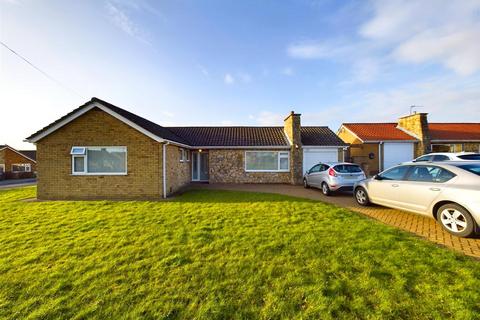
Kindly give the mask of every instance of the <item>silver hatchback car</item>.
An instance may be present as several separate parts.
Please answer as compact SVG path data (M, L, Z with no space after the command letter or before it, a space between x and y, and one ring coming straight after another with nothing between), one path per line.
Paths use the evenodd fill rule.
M447 162L409 163L393 167L371 178L358 182L354 188L354 197L359 204L364 206L373 203L425 215L436 220L448 232L457 236L466 237L475 233L480 222L480 161Z
M345 162L339 163L319 163L306 172L303 179L303 183L305 188L313 187L320 188L323 194L328 196L335 191L352 191L355 183L366 178L365 174L359 165Z

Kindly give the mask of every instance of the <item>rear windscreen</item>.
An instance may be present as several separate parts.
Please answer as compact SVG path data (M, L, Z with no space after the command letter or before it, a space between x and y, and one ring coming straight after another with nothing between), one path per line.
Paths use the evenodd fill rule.
M465 160L480 160L480 154L469 154L465 155L459 155L458 158Z
M461 164L463 165L458 165L458 167L475 174L480 176L480 164L464 164L466 165Z
M355 165L338 165L334 167L334 170L339 173L358 173L362 172L361 168L359 166Z

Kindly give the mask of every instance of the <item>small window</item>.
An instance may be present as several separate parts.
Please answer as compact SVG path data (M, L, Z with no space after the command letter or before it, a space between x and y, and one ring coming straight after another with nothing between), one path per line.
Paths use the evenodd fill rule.
M480 176L480 164L467 164L463 165L458 165L458 167L465 170Z
M309 170L309 173L313 173L320 172L321 170L322 165L318 164L314 166Z
M279 155L279 169L282 170L288 170L289 166L289 153L287 152L280 152Z
M0 174L4 173L5 171L5 164L0 164Z
M23 172L31 172L31 165L28 163L24 164L12 164L12 172L16 173Z
M456 175L445 169L439 167L433 166L415 166L410 172L406 180L410 181L427 182L435 182L440 183L445 182L453 178Z
M431 155L424 155L426 156L422 156L416 159L415 162L426 162L431 161L432 157Z
M182 162L188 161L190 160L189 157L189 151L182 148L179 148L179 161Z
M338 165L334 167L334 170L339 173L358 173L362 172L361 168L357 165Z
M451 159L448 156L444 155L434 155L433 157L433 161L448 161Z
M85 155L86 153L86 148L84 147L72 147L71 151L71 155Z
M392 168L384 172L379 175L383 180L403 180L409 168L409 166L399 166Z
M463 155L459 155L458 158L465 160L480 160L480 154L467 154Z

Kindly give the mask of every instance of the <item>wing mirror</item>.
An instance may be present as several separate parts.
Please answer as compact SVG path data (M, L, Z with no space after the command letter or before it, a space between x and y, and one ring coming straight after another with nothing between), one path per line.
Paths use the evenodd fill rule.
M376 180L383 180L383 177L377 174L378 175L374 175L373 179Z

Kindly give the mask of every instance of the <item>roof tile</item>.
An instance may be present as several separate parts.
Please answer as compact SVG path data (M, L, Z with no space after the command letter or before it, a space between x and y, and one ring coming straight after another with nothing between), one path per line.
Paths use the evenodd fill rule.
M416 138L408 134L404 131L397 128L397 123L344 123L343 125L358 136L361 140L366 141L408 141L417 140Z

